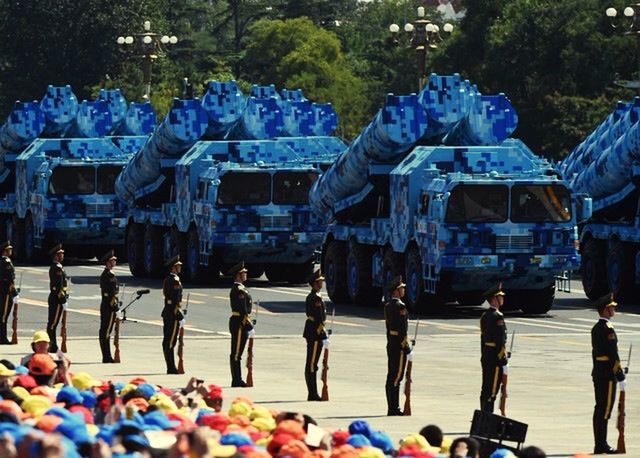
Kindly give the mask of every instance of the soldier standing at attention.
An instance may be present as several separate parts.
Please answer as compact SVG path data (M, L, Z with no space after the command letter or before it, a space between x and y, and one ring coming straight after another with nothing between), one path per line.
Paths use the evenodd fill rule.
M232 380L231 387L246 387L246 383L242 380L241 369L241 360L247 339L254 336L253 326L250 317L252 309L252 299L250 294L243 284L247 278L247 270L244 266L244 262L240 262L231 268L228 273L234 277L234 283L230 291L230 300L232 312L229 321L229 330L231 334L231 342L230 365Z
M56 331L62 315L63 310L66 310L68 296L67 292L68 278L61 263L64 259L64 251L61 244L58 244L49 251L49 255L53 258L49 271L50 292L48 298L48 314L47 331L50 341L49 352L56 353L58 349L56 338Z
M327 346L329 342L325 331L326 309L320 292L322 288L324 279L319 270L316 270L309 279L309 284L312 288L306 299L306 320L303 335L307 343L307 353L305 367L305 378L308 391L308 401L322 401L317 390L317 378L318 364L321 353L321 349Z
M162 342L162 346L167 369L167 374L179 374L175 363L175 358L174 349L177 342L179 327L184 326L184 318L181 307L182 295L182 287L179 276L182 264L180 261L179 256L175 256L164 265L169 268L169 272L163 283L164 307L162 312L164 337Z
M607 443L607 427L616 396L616 380L620 386L620 390L624 389L625 374L619 359L616 333L610 320L615 314L616 303L613 298L613 293L602 297L595 303L599 314L599 320L593 327L591 331L593 370L592 375L596 402L593 417L593 426L595 443L594 454L615 454L616 450Z
M5 241L0 247L1 254L0 263L0 300L1 308L0 337L0 345L8 345L11 343L8 338L7 333L7 326L13 305L17 303L19 298L18 293L15 287L15 270L10 258L12 254L12 247L9 241Z
M506 346L507 332L503 314L499 310L503 304L505 294L502 290L502 283L498 285L484 292L483 296L489 303L490 307L482 316L480 321L481 333L481 354L482 376L482 386L480 398L481 410L492 413L498 389L502 379L502 374L508 372Z
M408 320L408 314L406 306L401 300L405 292L405 285L402 281L402 276L394 278L388 286L390 298L384 305L384 315L386 324L387 340L388 369L385 388L388 408L387 416L402 416L403 412L399 409L399 398L400 384L404 376L407 361L413 359L407 336Z
M116 264L117 258L114 254L114 250L110 250L100 260L105 264L105 268L100 277L101 300L100 309L100 320L99 339L102 355L102 363L113 363L114 361L111 355L110 340L110 336L115 322L116 314L118 310L118 296L119 288L117 280L112 270Z

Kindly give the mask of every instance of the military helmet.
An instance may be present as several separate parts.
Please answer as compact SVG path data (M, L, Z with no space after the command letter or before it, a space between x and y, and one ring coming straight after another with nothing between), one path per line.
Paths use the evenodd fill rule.
M241 261L229 269L228 274L232 276L234 276L239 273L248 271L245 267L244 261Z
M62 248L62 244L60 243L56 245L50 250L49 250L48 254L53 257L54 256L59 253L64 253L64 251Z

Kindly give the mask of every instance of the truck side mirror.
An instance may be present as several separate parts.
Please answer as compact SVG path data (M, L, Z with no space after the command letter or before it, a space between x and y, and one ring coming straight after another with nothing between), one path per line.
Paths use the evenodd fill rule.
M584 222L591 218L592 214L593 207L592 202L592 198L585 194L578 194L576 197L576 222L580 223Z
M443 201L441 197L436 197L432 200L431 204L431 208L433 219L438 220L443 220L444 216L444 205Z

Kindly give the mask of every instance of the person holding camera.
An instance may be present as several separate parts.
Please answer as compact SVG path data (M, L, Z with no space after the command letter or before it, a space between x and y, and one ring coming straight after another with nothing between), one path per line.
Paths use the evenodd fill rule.
M115 363L111 354L110 337L115 321L118 310L118 296L119 288L117 280L113 270L116 264L117 258L114 254L114 250L110 250L100 260L105 264L105 268L100 277L101 300L100 309L100 320L99 339L102 356L102 363Z
M50 292L48 298L48 314L47 331L50 341L49 351L53 353L57 353L58 349L56 339L56 331L64 310L66 310L68 296L67 292L68 282L68 278L61 263L64 259L64 251L61 244L58 244L49 251L49 255L53 258L49 271Z
M47 332L43 330L39 330L33 334L31 347L34 352L23 357L20 364L24 366L29 370L29 374L35 379L38 385L52 385L57 382L61 382L65 384L71 384L69 377L68 370L71 361L59 351L57 355L59 359L55 360L49 353L50 340Z

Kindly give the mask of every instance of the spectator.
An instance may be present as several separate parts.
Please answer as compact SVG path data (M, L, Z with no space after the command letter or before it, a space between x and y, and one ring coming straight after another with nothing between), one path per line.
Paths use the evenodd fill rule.
M4 364L0 364L0 399L10 400L19 404L22 402L21 398L15 394L12 390L13 384L15 380L16 376L15 370L7 368Z
M420 431L420 435L422 435L428 442L432 446L441 448L443 440L443 432L438 426L434 425L427 425Z
M528 446L523 449L520 453L520 458L546 458L546 454L545 453L541 448L534 446Z
M449 458L464 458L468 457L473 458L480 458L480 445L478 441L472 438L468 437L461 437L454 440L451 445Z

